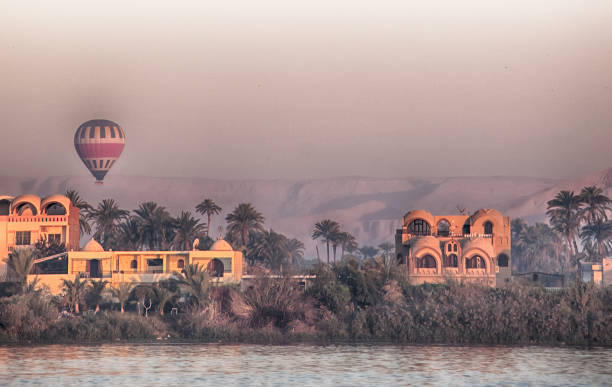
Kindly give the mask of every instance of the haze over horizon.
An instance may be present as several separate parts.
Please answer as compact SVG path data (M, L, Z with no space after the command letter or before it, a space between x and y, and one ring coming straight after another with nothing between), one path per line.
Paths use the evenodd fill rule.
M354 1L292 3L287 1L161 2L128 2L28 1L4 3L0 15L0 139L0 176L89 176L73 148L72 137L79 124L93 118L108 118L125 128L127 141L124 153L108 175L237 179L297 179L347 176L384 177L518 176L572 178L595 173L612 167L612 2L500 1L471 0L459 3L435 1L425 3Z

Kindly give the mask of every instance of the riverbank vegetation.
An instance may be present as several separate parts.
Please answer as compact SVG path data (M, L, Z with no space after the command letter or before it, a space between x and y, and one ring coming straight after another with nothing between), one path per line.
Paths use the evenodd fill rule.
M60 253L63 247L41 239L33 248L16 250L7 259L11 282L0 283L0 343L91 342L125 340L176 340L279 343L301 341L324 342L356 342L379 341L406 343L612 345L612 290L576 281L561 289L551 290L513 282L500 289L450 282L444 284L412 286L406 281L405 272L392 255L393 245L387 242L376 246L359 246L355 238L332 219L321 220L312 227L312 239L323 243L324 251L305 266L304 243L264 227L265 217L250 204L242 203L226 216L225 240L245 253L249 272L260 276L243 288L215 283L203 267L188 266L171 280L153 284L110 284L103 280L66 279L62 294L54 295L26 281L28 273L61 269L66 261L54 260L34 265L34 259ZM512 221L513 272L539 270L573 275L580 261L598 261L612 250L612 232L608 216L610 200L596 187L585 187L579 195L564 190L548 203L549 224L530 225L519 219ZM208 221L204 223L186 211L173 218L164 207L152 202L144 202L131 212L121 209L113 199L105 199L94 208L82 200L75 191L66 193L81 210L81 231L90 233L106 247L116 250L208 249L213 242L208 225L223 210L210 199L206 199L195 208ZM289 274L314 274L306 288Z
M361 265L353 260L332 265L319 265L315 270L316 278L305 291L290 277L278 278L260 277L243 290L233 286L216 286L202 267L190 266L173 280L151 285L121 285L122 288L104 287L93 281L66 281L63 294L54 296L43 290L14 286L15 294L0 298L0 343L102 342L122 340L169 340L176 341L277 343L300 342L382 342L405 343L486 344L612 345L612 290L578 282L556 291L513 283L503 289L449 282L445 284L413 286L406 283L397 267L388 268L374 261Z

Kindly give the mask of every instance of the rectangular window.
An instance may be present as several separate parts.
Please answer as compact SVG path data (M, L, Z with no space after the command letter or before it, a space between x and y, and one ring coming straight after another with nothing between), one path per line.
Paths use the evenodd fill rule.
M227 273L232 271L232 258L217 258L223 263L224 269L224 273Z
M60 244L61 242L61 234L48 234L47 240L49 244Z
M16 245L30 245L31 233L30 231L17 231L16 234Z

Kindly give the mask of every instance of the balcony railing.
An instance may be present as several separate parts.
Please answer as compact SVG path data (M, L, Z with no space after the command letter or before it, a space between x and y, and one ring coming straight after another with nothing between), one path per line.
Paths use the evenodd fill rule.
M48 215L26 216L18 216L11 215L3 217L8 219L6 220L11 223L30 222L67 222L69 216L65 215Z

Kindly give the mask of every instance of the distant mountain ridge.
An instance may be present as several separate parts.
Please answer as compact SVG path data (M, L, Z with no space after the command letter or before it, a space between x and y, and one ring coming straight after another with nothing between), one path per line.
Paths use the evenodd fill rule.
M519 177L396 178L342 177L338 178L291 180L224 180L200 178L165 178L109 175L102 186L94 185L91 177L60 177L38 178L0 177L0 194L16 195L31 193L42 196L65 192L67 188L76 189L84 199L93 204L110 197L116 199L123 208L132 210L145 201L154 201L164 206L175 215L184 209L195 213L195 205L207 198L211 198L223 208L223 214L212 219L211 233L216 234L217 226L224 226L224 216L240 202L251 202L266 218L266 227L300 239L307 245L307 258L314 256L314 243L310 236L314 222L327 218L340 222L345 230L354 234L360 243L373 245L386 241L391 241L403 215L411 209L425 209L433 213L457 213L457 207L466 208L469 213L481 208L494 208L511 217L522 217L530 221L541 221L545 219L546 202L562 189L578 191L585 185L597 185L612 197L612 168L597 174L571 180Z

